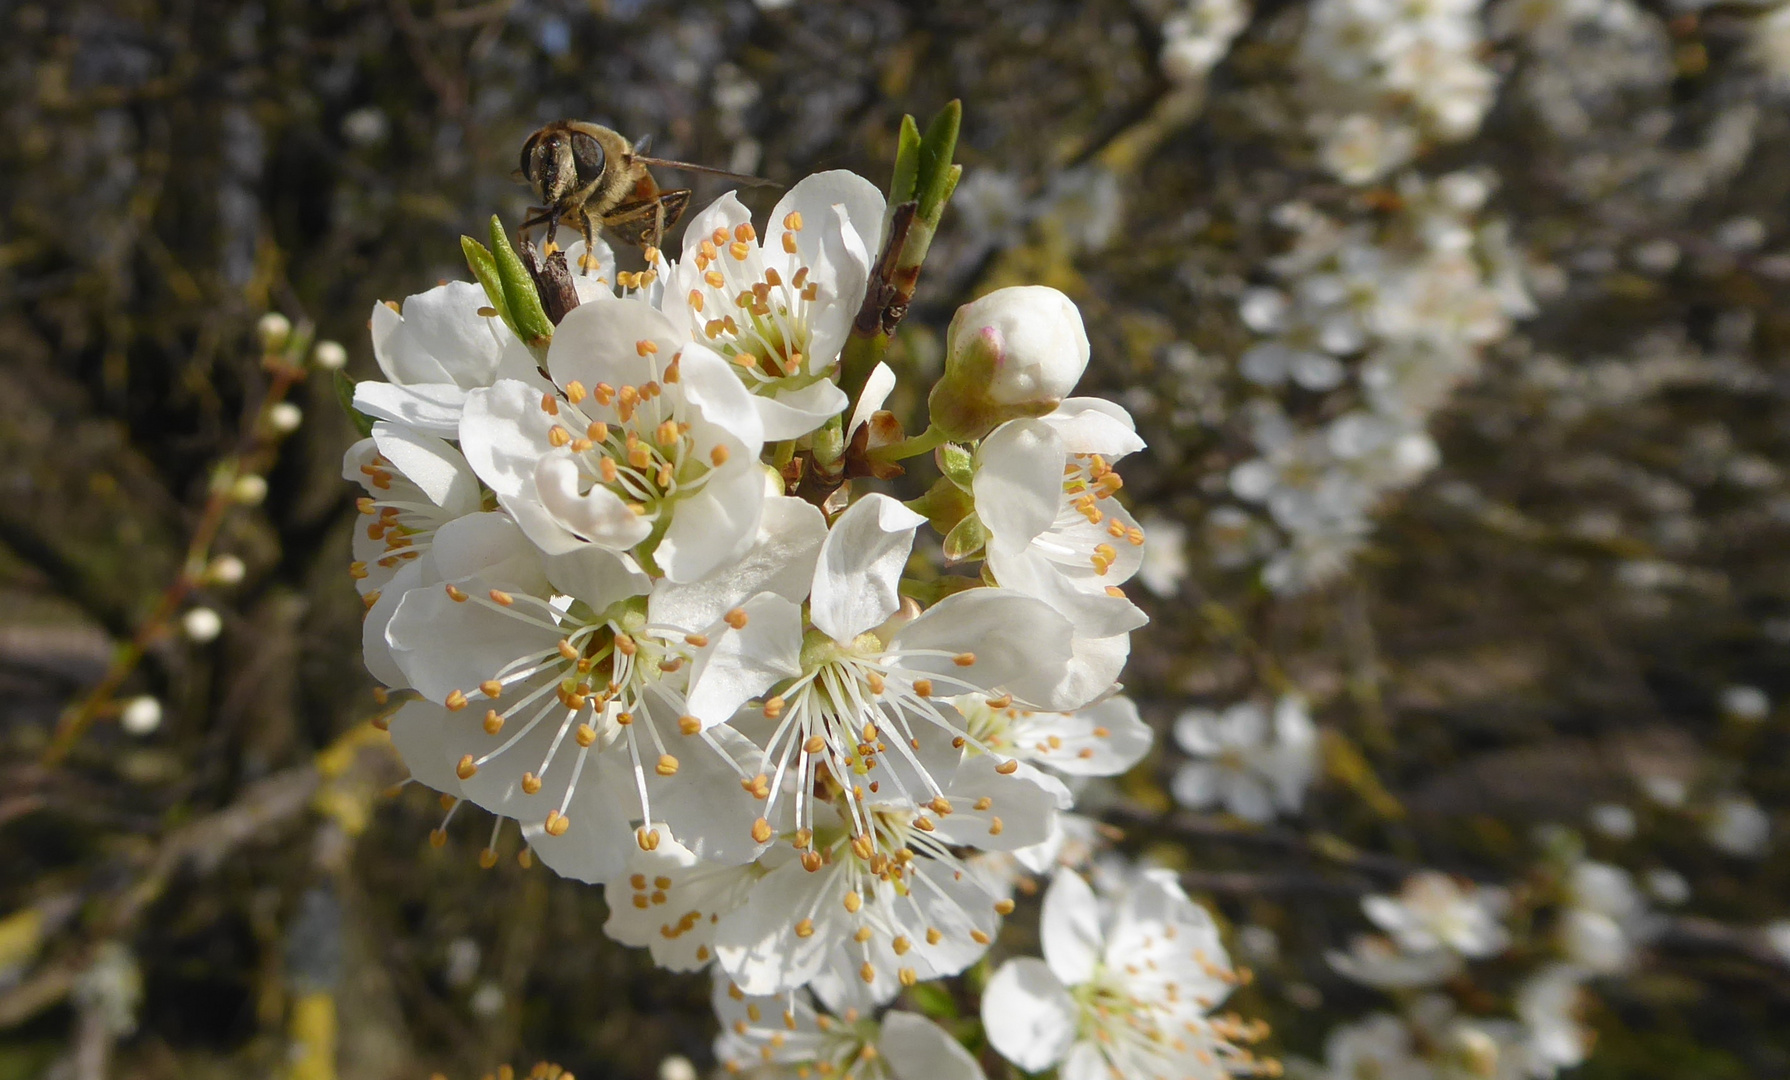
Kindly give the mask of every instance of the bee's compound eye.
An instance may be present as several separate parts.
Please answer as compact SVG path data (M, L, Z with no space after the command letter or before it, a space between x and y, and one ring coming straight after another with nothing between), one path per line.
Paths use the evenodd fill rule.
M534 151L539 139L535 136L531 136L522 147L520 155L519 171L523 177L532 181L534 177L533 163Z
M570 136L571 146L581 184L588 184L597 180L605 170L606 156L602 145L593 137L582 132L572 132Z

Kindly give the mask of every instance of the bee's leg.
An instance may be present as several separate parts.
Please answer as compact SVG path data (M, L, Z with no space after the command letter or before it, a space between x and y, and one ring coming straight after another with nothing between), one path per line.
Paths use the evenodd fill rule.
M539 207L531 207L527 211L528 215L518 227L517 236L518 243L525 242L528 237L528 230L538 225L549 224L549 235L551 235L553 212L551 208Z
M580 261L579 271L581 275L588 276L591 270L599 264L594 248L596 236L596 227L592 214L582 214L580 223L585 245L585 249Z

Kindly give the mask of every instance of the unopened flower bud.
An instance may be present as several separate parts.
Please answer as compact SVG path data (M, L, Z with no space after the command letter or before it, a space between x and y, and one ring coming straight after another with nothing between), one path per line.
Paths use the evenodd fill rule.
M189 639L200 644L209 643L218 637L222 629L222 619L216 611L206 607L196 607L186 612L182 619L182 628Z
M303 414L299 406L288 402L281 402L274 405L268 410L267 419L268 425L277 433L288 434L296 430L302 422Z
M162 719L162 707L155 697L148 695L142 695L131 699L125 703L120 713L119 721L123 731L135 736L146 736L158 729Z
M229 554L216 556L207 566L204 575L207 582L218 585L231 586L238 584L243 580L246 572L245 564L239 557Z
M265 478L249 472L238 477L232 483L230 489L230 497L237 503L248 506L258 505L265 500L267 493L267 484Z
M930 395L931 422L954 441L977 439L1007 420L1048 414L1072 391L1087 366L1091 349L1079 311L1067 295L1043 285L1002 288L958 309L948 330L945 373Z
M269 352L275 352L283 348L288 341L292 328L290 320L283 315L276 312L269 312L261 317L257 325L257 334L264 349Z
M661 1061L658 1070L659 1080L697 1080L698 1074L692 1063L686 1058L680 1055L671 1055Z
M312 363L321 370L330 371L341 370L346 364L349 358L345 349L339 342L325 339L317 342L312 353Z

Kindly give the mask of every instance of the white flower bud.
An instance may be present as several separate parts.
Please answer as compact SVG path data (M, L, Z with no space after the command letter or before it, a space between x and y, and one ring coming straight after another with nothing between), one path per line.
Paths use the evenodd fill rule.
M232 482L229 494L234 501L245 506L259 505L267 496L267 484L265 478L253 473L239 476Z
M1018 286L998 290L958 309L947 333L946 371L929 398L933 422L955 440L977 439L1006 420L1045 415L1073 390L1088 365L1090 346L1079 311L1067 295L1045 286Z
M245 564L239 557L229 554L216 556L208 565L204 575L207 582L218 585L231 586L238 584L243 580L246 572Z
M349 359L345 348L338 342L331 340L319 340L312 351L312 363L321 370L330 371L341 370Z
M257 325L257 334L264 349L269 352L277 351L284 347L290 335L292 328L290 320L277 312L269 312L261 317Z
M296 430L302 422L303 414L299 406L288 402L281 402L274 405L268 410L267 419L268 425L277 433L288 434Z
M658 1070L658 1080L697 1080L698 1075L692 1063L686 1058L680 1055L671 1055L661 1061Z
M206 607L197 607L186 612L182 619L182 627L189 639L199 644L209 643L218 637L222 629L222 619L216 611Z
M155 697L148 695L142 695L131 699L125 703L120 713L120 725L126 733L136 736L146 736L158 729L162 719L162 707Z

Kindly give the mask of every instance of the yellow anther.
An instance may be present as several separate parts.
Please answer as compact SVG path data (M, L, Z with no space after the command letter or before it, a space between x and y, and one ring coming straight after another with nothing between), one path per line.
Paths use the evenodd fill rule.
M444 704L451 711L457 711L466 707L468 703L466 695L463 691L457 689L447 694Z
M557 399L550 393L544 393L541 400L541 409L548 415L557 416L559 411Z
M568 401L573 404L580 404L587 396L587 389L579 380L572 380L566 384L565 391Z
M740 608L733 608L724 615L724 621L735 630L743 629L749 623L749 617L747 612Z
M751 827L751 835L754 841L758 843L768 842L773 834L772 828L767 820L761 817L755 821Z
M964 652L954 656L953 661L956 666L963 667L973 666L976 661L975 653L971 652Z
M702 728L701 721L693 716L686 715L679 718L679 731L686 736L699 733Z
M455 602L465 602L468 594L458 588L449 582L445 587L446 594Z
M812 936L814 932L814 925L812 919L807 918L803 918L796 923L794 928L797 936L805 939Z
M818 754L825 748L826 742L821 736L815 735L807 739L803 745L803 750L808 754Z
M922 678L914 681L913 686L914 693L921 697L930 697L933 692L933 684L931 680Z
M658 775L668 777L675 775L679 767L678 759L674 756L669 754L662 754L659 758L655 770Z
M459 779L466 780L476 774L478 768L472 755L468 754L462 756L456 767L456 774Z
M573 440L569 431L561 425L553 425L548 432L548 442L555 448L565 447Z
M531 795L539 793L542 787L542 780L532 773L525 772L521 781L521 787L525 794Z
M587 723L580 723L573 734L579 746L588 748L596 742L597 734L596 729Z
M504 725L504 719L495 709L489 709L483 720L483 729L489 735L496 735L500 733Z
M568 818L557 810L552 810L547 814L544 826L546 832L551 836L557 837L562 836L568 831L570 823Z

